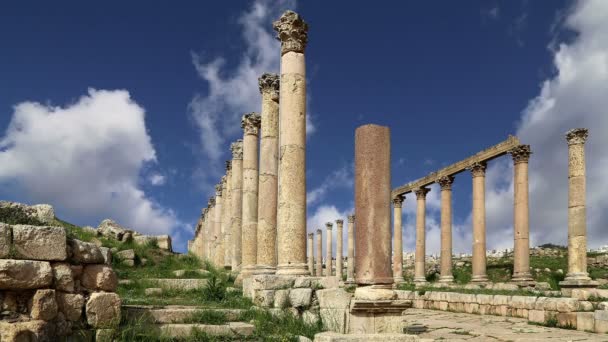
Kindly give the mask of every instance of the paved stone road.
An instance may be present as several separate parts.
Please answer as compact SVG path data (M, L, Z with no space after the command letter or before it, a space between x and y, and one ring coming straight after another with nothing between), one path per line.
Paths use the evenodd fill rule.
M433 339L437 341L465 341L469 342L486 341L492 342L505 341L544 341L603 341L608 342L608 334L594 334L580 331L545 327L527 324L527 320L518 318L497 316L486 316L430 310L408 309L404 314L404 319L408 324L421 322L430 329L425 333L418 336L424 339Z

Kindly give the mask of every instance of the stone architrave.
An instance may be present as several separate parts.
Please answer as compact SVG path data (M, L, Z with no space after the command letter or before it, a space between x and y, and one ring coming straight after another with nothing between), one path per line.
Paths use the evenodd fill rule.
M473 202L472 206L473 234L472 276L472 282L484 282L488 281L486 273L486 225L485 202L485 177L486 163L476 163L468 167L472 175L472 190Z
M397 284L404 282L403 273L403 245L402 222L402 204L405 198L402 194L392 199L394 211L393 213L394 221L393 234L394 238L393 243L394 243L393 250L393 272L394 282Z
M438 180L441 190L441 240L440 263L440 277L439 281L445 283L451 283L454 279L452 273L452 196L451 189L454 178L453 176L444 176Z
M355 215L349 215L347 219L348 219L347 236L348 234L347 243L347 278L346 283L351 284L355 283L354 275L355 271L354 242L354 229Z
M416 238L414 282L419 283L426 283L426 273L425 264L426 252L425 243L426 245L425 230L426 204L426 195L431 189L422 187L414 190L417 200L416 223Z
M529 268L529 206L528 167L528 162L531 152L529 145L519 145L510 151L514 164L514 268L512 281L519 282L527 282L533 280Z
M261 129L259 180L258 224L257 229L257 257L256 274L276 274L277 258L276 248L277 228L277 196L278 186L279 110L279 89L280 79L278 75L266 73L259 78L259 89L262 96Z
M257 260L257 236L258 202L258 141L261 118L259 114L255 113L247 113L242 118L242 127L244 131L243 146L243 159L242 222L242 274L243 278L247 278L254 273Z
M281 50L280 107L279 133L280 137L279 180L278 196L277 231L278 258L277 275L309 275L306 263L306 110L306 80L304 51L308 40L308 26L298 14L292 11L286 11L273 25L274 30L278 32L277 37L281 42Z
M343 220L339 219L336 222L336 260L336 275L340 281L343 279Z
M231 269L232 263L232 224L231 219L232 211L231 207L232 203L232 172L231 168L232 168L231 160L226 161L226 186L224 192L224 211L225 215L222 221L223 233L224 255L224 269Z
M213 232L214 242L214 254L213 261L215 266L219 268L223 268L223 258L224 254L221 246L221 239L222 235L221 231L222 219L222 214L223 200L222 193L223 187L222 183L218 183L215 187L216 191L215 201L214 212L215 219Z
M316 276L320 277L323 276L323 266L322 245L322 230L318 229L316 232Z
M231 144L232 162L231 166L232 170L232 183L231 212L232 248L233 250L231 267L233 271L239 271L241 267L242 257L242 209L243 201L242 197L243 177L243 141L240 139Z
M389 127L370 124L358 127L355 132L355 214L357 218L357 232L355 236L356 251L356 284L361 285L391 286L393 282L391 265L391 212L390 133Z
M333 225L331 222L327 222L326 225L326 260L325 264L326 268L325 272L325 276L332 276L333 266L333 252L332 254L333 236L332 229Z
M308 268L311 276L315 274L314 269L314 233L308 233L307 249L308 261Z

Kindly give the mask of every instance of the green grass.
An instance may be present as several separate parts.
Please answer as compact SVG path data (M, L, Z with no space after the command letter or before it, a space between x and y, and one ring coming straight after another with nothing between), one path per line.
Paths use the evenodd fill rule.
M225 313L211 310L202 310L197 312L190 317L185 320L184 319L184 323L195 323L204 324L217 325L226 324L228 321L227 315Z
M470 265L466 265L468 266L460 267L456 268L456 267L453 268L453 272L454 282L457 284L466 284L470 282L472 278L472 269Z
M276 341L297 341L297 336L305 336L314 340L314 335L323 331L322 323L320 320L314 324L309 324L287 311L277 314L272 314L268 311L259 309L253 309L242 313L240 319L243 321L249 321L253 323L255 327L254 340L260 340L267 341L270 337L274 337Z
M40 222L37 218L33 217L27 215L27 213L21 210L17 210L14 208L8 208L4 207L0 209L0 222L2 222L13 225L17 224L32 225L38 226L45 225L44 223Z
M125 243L121 250L128 249L134 249L136 256L136 267L130 267L123 264L119 258L114 258L112 266L120 279L168 278L177 278L173 272L177 270L185 270L186 274L179 278L205 278L209 276L196 271L204 268L212 273L219 272L209 265L203 262L197 257L191 254L181 255L167 254L158 249L154 249L147 246L142 246L132 243ZM141 258L147 258L147 263L145 266L141 265Z

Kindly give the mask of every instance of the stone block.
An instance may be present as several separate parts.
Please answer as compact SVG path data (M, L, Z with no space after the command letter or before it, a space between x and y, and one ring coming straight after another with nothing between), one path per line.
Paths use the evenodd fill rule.
M32 298L30 306L30 318L37 320L43 320L48 321L53 319L57 316L58 308L55 294L55 290L46 289L44 290L37 290Z
M110 248L104 247L99 247L101 251L104 261L103 263L107 265L112 265L112 253Z
M579 301L573 298L555 298L557 311L562 312L568 312L577 311L579 306Z
M337 288L335 289L320 290L316 291L316 295L318 299L320 308L323 309L349 309L351 300L353 298L353 294L345 291L343 288Z
M608 311L606 310L596 310L594 313L595 327L594 329L596 333L608 333Z
M274 305L274 298L275 290L258 290L253 300L256 305L259 306L267 308L272 308Z
M53 286L56 290L68 292L74 292L74 279L72 269L68 263L53 263L51 265L53 273Z
M324 326L326 330L342 333L346 333L347 321L349 315L347 309L320 309L320 316Z
M367 334L374 333L374 318L373 314L359 312L357 313L350 313L349 317L348 334Z
M45 261L20 260L4 259L0 259L0 290L17 289L33 289L49 287L52 283L53 279L53 273L50 263Z
M51 205L47 204L37 204L30 207L35 210L36 215L37 219L43 223L49 224L53 223L55 217L54 213L54 209Z
M7 341L11 342L14 341L18 342L23 341L53 341L55 336L54 335L55 330L52 324L42 320L32 320L30 321L16 322L0 321L0 341Z
M153 283L156 283L158 287L165 289L188 290L192 290L199 289L203 288L208 283L208 279L182 279L160 278L152 278L148 280Z
M370 285L365 287L358 287L355 292L354 298L358 300L377 301L388 300L392 300L397 298L397 294L393 290L389 289L385 289L373 288Z
M312 298L312 289L308 288L300 288L298 289L292 289L289 294L289 298L291 306L297 308L307 308L310 306Z
M85 304L85 300L83 296L79 294L74 294L62 292L57 292L56 296L58 307L59 312L63 313L65 318L70 321L79 321L82 315L82 310Z
M116 253L115 254L117 257L123 260L131 260L135 259L135 253L133 249L128 249L130 250L123 250Z
M571 292L570 296L575 299L584 301L588 300L592 293L589 290L585 289L572 289Z
M311 325L315 325L319 322L320 316L319 318L319 314L314 313L308 310L307 310L302 313L302 320L307 324Z
M92 294L86 304L86 316L88 324L97 329L112 328L117 327L120 322L121 314L121 300L119 296L114 293L97 292Z
M577 322L576 329L580 331L584 331L593 332L594 330L595 323L594 316L594 312L576 312L577 318Z
M292 288L294 284L296 277L288 277L272 275L255 275L249 278L252 282L251 286L252 290L275 290Z
M477 303L481 305L492 305L493 303L493 295L479 294L476 295L477 301Z
M331 332L324 332L315 335L314 342L416 342L421 341L419 337L414 335L398 334L347 334L347 335Z
M96 332L95 342L110 342L114 341L114 338L116 334L116 330L114 329L97 329Z
M57 261L61 261L66 260L67 256L66 243L67 240L65 228L61 227L40 226L20 225L16 225L12 226L13 246L18 259Z
M84 242L73 238L70 242L72 253L72 260L77 263L88 264L100 264L104 263L104 258L100 248L92 243Z
M536 297L528 296L512 296L511 299L511 306L517 309L534 309L535 307Z
M567 328L572 328L576 329L577 327L577 313L575 312L561 312L557 314L558 327Z
M510 305L512 298L512 296L502 295L494 295L493 302L496 305Z
M542 324L546 322L545 315L545 311L543 310L529 310L528 315L528 320L531 322Z
M158 296L162 295L163 290L161 289L163 288L146 288L144 291L145 295L148 296Z
M84 268L83 273L81 279L81 284L88 289L93 290L98 290L112 292L116 291L118 283L117 277L115 273L112 268L106 265L101 264L99 265L88 265Z
M11 226L5 223L0 222L0 259L9 257L11 249L12 239L12 231Z
M394 290L397 296L397 299L404 300L414 300L415 298L415 292L413 291L398 290Z
M289 298L289 294L290 290L286 289L287 290L276 290L274 296L274 308L284 309L291 305L290 302Z

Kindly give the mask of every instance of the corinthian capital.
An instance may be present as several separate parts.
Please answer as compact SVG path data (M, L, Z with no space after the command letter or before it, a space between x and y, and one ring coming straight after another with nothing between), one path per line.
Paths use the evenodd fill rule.
M259 114L254 112L246 114L242 116L241 125L244 131L245 135L258 135L261 122L261 118Z
M426 198L426 194L432 190L429 188L421 187L413 191L415 192L416 198L420 200L420 199L424 200Z
M221 197L222 195L222 183L219 183L215 185L216 195L216 197Z
M203 211L203 215L207 216L206 215L208 214L209 208L204 208Z
M288 10L278 20L273 23L273 28L277 33L277 39L281 41L281 55L291 51L303 53L306 47L308 39L308 24L304 22L300 15L292 11Z
M208 204L209 207L212 208L216 205L215 204L216 201L214 197L213 197L209 199Z
M333 223L331 222L327 222L326 224L326 228L329 230L331 230L333 226Z
M343 222L345 222L341 219L340 219L336 220L337 227L338 226L343 226Z
M588 129L584 128L574 128L576 129L569 130L566 134L566 139L568 143L568 145L580 144L584 144L586 142L588 135Z
M480 177L485 175L486 165L486 163L482 162L476 162L469 166L467 169L471 171L473 177Z
M508 152L511 153L514 163L514 164L523 163L527 163L531 154L532 154L530 147L530 145L523 145L523 144L515 147Z
M322 230L321 229L317 229L316 234L317 232L317 236L322 236Z
M399 208L403 207L402 206L403 201L405 200L405 196L403 195L397 195L396 197L392 199L392 200L394 207Z
M348 218L348 222L350 223L354 223L355 219L355 215L349 215Z
M242 146L243 148L243 143L242 139L239 139L232 143L230 147L232 154L233 159L238 160L242 160L243 158L243 153Z
M437 181L440 186L441 190L451 190L452 184L454 180L454 176L450 176L452 175L448 176L445 176L438 179Z
M280 80L279 75L271 73L265 73L260 77L258 79L260 93L270 92L273 96L278 98L280 85Z
M312 239L314 237L314 233L308 233L308 238Z
M226 169L227 172L231 171L232 166L232 162L231 160L227 160L225 163Z

